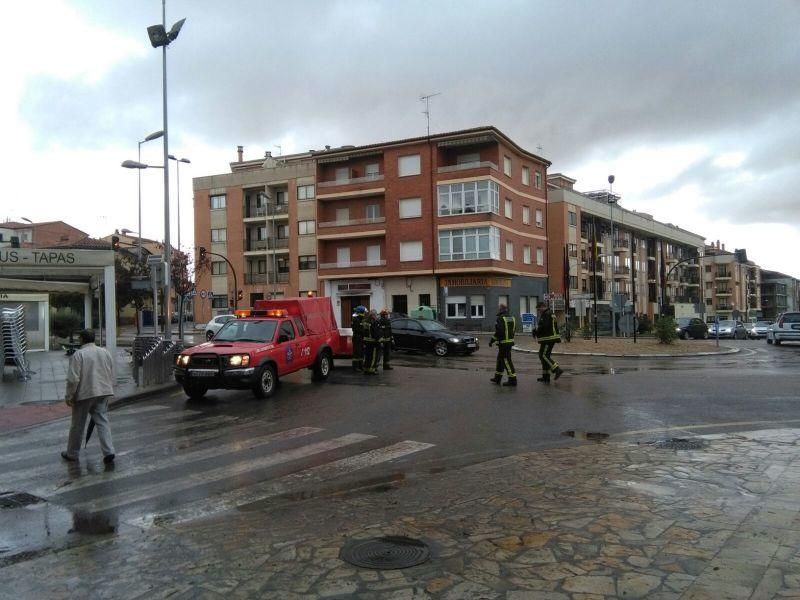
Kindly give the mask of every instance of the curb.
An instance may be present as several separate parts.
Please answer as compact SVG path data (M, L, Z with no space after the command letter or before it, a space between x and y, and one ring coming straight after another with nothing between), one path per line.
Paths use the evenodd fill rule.
M114 402L109 405L109 410L114 410L118 407L129 405L166 391L170 391L181 387L174 379L173 381L139 390L127 395L115 398Z
M729 348L716 352L701 352L689 353L667 354L662 353L656 354L644 354L646 353L634 354L605 353L593 352L553 352L554 355L563 356L592 356L609 357L632 358L687 358L711 356L719 356L739 353L741 348ZM538 354L538 350L528 349L515 346L512 349L519 352L534 354Z

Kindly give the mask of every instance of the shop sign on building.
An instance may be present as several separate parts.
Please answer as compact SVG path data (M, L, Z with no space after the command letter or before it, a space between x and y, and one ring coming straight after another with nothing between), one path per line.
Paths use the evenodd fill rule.
M440 279L440 287L444 288L449 287L497 287L510 288L512 284L512 278L474 276L476 277L444 277Z

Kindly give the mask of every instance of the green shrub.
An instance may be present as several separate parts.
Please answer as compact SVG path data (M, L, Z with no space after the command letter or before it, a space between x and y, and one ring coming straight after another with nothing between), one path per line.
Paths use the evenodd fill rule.
M69 312L57 312L52 318L51 325L51 329L54 335L61 338L68 338L74 332L79 330L81 326L81 319L76 314Z
M678 336L676 330L677 324L671 316L663 316L656 319L654 330L655 337L663 344L671 344Z
M653 324L648 315L644 314L638 318L638 334L644 334L649 333L653 329Z

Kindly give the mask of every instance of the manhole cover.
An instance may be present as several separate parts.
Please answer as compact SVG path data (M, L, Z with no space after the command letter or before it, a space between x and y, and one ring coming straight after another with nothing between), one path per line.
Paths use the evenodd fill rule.
M14 492L8 491L6 492L0 492L0 509L11 508L18 508L45 501L44 499L22 492Z
M654 445L656 448L663 449L686 450L697 450L705 448L705 441L697 439L675 438L670 439L655 441Z
M597 432L591 432L572 430L562 432L562 435L579 439L591 440L595 441L604 440L609 437L609 433Z
M430 551L427 545L422 541L402 536L387 536L378 538L350 542L341 549L340 554L341 559L353 565L366 568L387 570L408 568L426 562L430 557Z

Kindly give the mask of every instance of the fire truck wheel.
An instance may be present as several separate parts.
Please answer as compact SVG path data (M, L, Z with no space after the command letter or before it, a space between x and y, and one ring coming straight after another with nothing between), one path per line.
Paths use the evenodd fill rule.
M274 367L270 365L264 365L258 373L258 378L253 388L254 394L259 398L268 398L273 394L277 383L277 378Z
M332 360L329 352L325 349L318 357L313 370L314 378L318 380L324 380L328 378L332 367Z
M202 398L208 391L206 387L197 385L184 385L184 391L189 398L193 400L198 400Z

